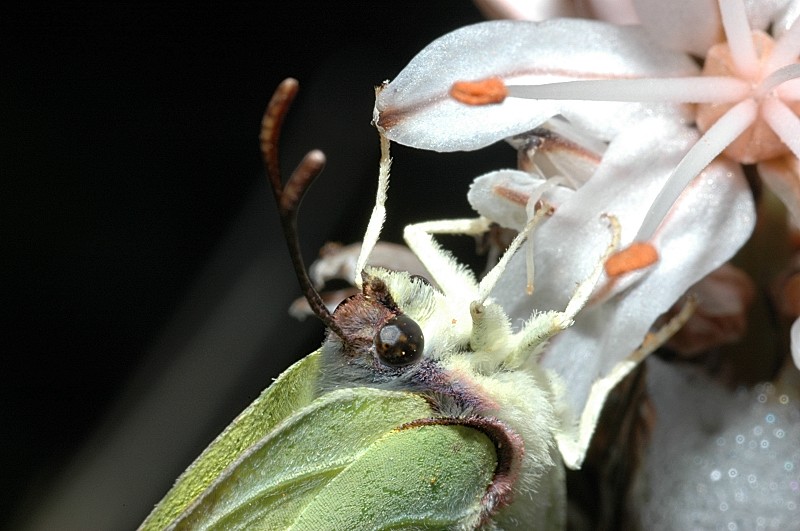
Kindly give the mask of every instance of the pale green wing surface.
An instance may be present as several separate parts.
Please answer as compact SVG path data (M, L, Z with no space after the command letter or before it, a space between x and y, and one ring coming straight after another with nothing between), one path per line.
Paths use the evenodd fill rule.
M304 509L290 529L294 531L317 531L349 529L452 529L456 527L470 529L477 525L480 514L480 501L492 479L496 466L495 448L485 435L473 429L459 426L431 425L387 433L326 486Z
M484 435L461 428L438 426L395 431L401 424L432 415L428 403L419 395L365 388L336 390L323 396L279 425L273 432L225 472L215 484L177 522L176 529L335 529L370 528L401 525L413 521L417 514L422 522L429 517L432 524L474 513L495 469L494 448Z
M283 373L219 435L178 479L173 487L151 513L139 529L163 529L169 525L204 491L210 486L227 467L248 449L270 432L280 422L313 401L319 373L320 349L291 366Z
M392 430L409 421L431 416L431 409L421 396L405 392L393 392L367 388L349 388L331 392L319 398L281 423L266 437L229 468L177 522L176 529L282 529L291 525L301 512L319 496L325 496L324 490L327 484L371 448L376 441L385 437L392 438ZM371 484L392 483L391 477L376 471ZM360 491L352 493L351 503L359 504L367 485L363 484Z

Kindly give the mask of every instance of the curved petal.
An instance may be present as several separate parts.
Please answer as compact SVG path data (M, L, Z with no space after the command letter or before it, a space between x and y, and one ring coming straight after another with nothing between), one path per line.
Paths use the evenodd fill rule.
M656 0L634 0L634 4L641 23L651 36L664 46L670 49L691 53L700 57L704 57L707 51L712 45L722 41L724 37L717 0L694 0L690 2L684 2L678 7L675 3Z
M528 220L526 209L529 198L548 181L541 177L517 170L498 170L476 178L468 193L468 199L473 208L481 214L502 226L508 228L514 228L518 230L525 226ZM573 190L560 186L555 186L542 195L556 209L574 194Z
M560 182L575 190L588 180L596 170L607 147L606 143L579 130L565 120L555 117L536 129L505 139L509 144L518 151L518 169L547 176L547 178L558 177Z
M510 84L536 84L577 79L648 77L675 77L697 74L698 68L688 56L663 49L650 39L641 28L632 26L619 27L594 21L571 19L559 19L540 22L514 21L491 21L461 28L438 39L421 51L392 82L386 85L375 100L374 119L376 126L393 141L419 148L441 151L474 150L510 136L532 129L554 115L561 114L575 125L604 140L612 139L621 129L646 117L664 115L691 120L688 107L682 105L540 100L530 100L508 97L503 103L480 106L467 106L451 98L448 93L454 82L499 77Z
M800 467L798 407L798 373L791 368L784 368L776 383L758 383L754 388L730 391L691 367L663 362L655 357L648 360L647 373L648 391L656 421L638 477L643 496L637 499L638 525L643 529L677 530L682 529L797 529L798 471ZM756 348L749 354L757 359L763 352Z
M356 277L356 264L363 245L359 242L345 246L333 243L326 244L320 251L320 258L314 261L309 268L309 275L317 289L323 288L328 281L335 280L350 282ZM385 242L378 242L374 247L367 262L369 266L408 272L413 275L430 276L419 258L404 245Z
M640 344L656 318L669 309L690 286L730 258L749 236L755 221L753 198L739 166L728 162L715 162L694 181L676 204L652 242L660 252L660 261L632 287L580 312L573 326L555 337L542 358L542 365L561 375L569 391L567 401L579 418L595 382L606 376ZM622 246L630 243L652 202L674 166L697 139L697 132L665 120L653 120L623 132L609 147L595 175L538 228L534 235L536 248L548 250L536 255L537 290L530 298L524 291L525 268L524 257L515 256L492 294L506 309L514 322L529 317L534 310L564 310L577 282L587 278L608 244L611 235L601 215L614 214L622 225Z
M783 35L800 17L800 0L793 0L787 4L781 12L776 14L776 18L773 23L772 30L772 34L776 39L780 39Z
M783 15L791 0L744 0L745 8L750 28L766 31L777 18Z
M654 0L634 0L635 7L642 24L655 39L667 48L691 53L702 58L712 45L725 40L717 0L696 0L683 2L678 6L673 3ZM774 20L784 14L789 0L744 0L744 5L750 29L766 30ZM723 0L727 1L743 1L741 0Z
M633 0L588 0L589 7L596 19L620 25L631 24L639 24L640 22L634 5Z
M579 15L574 3L560 0L472 0L486 18L536 21L559 17L575 16Z

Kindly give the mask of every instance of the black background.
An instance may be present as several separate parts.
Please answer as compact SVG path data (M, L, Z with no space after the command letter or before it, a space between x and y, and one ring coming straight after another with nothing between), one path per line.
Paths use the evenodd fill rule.
M370 125L374 85L396 74L421 47L443 33L482 18L468 2L262 2L256 3L39 5L5 7L2 19L2 216L5 325L2 424L3 475L0 511L12 527L114 529L135 527L195 455L286 366L320 344L322 325L292 320L284 311L298 292L262 171L257 139L261 115L274 87L287 75L299 78L302 90L287 124L282 155L287 172L309 148L322 148L330 164L309 196L300 215L302 243L309 261L325 240L358 241L373 203L379 140ZM399 242L402 226L410 221L470 215L464 192L474 176L514 160L510 148L499 146L479 153L443 155L396 148L385 238ZM205 329L211 316L222 314L232 327L262 332L241 343L258 345L242 358L202 351L213 368L197 363L199 373L174 368L172 354L213 345L214 331ZM139 406L158 385L178 392L182 425L141 412ZM248 305L230 315L225 302L255 270L259 280ZM138 414L155 430L136 439L118 430ZM235 352L239 346L222 335L225 346ZM163 400L163 410L176 407L170 398Z

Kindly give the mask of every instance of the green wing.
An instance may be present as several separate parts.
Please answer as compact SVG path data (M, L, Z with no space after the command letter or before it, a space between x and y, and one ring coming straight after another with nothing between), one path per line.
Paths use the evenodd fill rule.
M479 517L481 499L494 474L496 459L494 446L484 434L466 427L433 425L399 429L404 424L433 415L427 400L416 394L365 388L340 389L313 399L313 387L318 371L318 353L314 353L290 368L228 427L179 479L176 484L143 525L143 529L283 529L308 530L353 528L374 529L475 527Z
M495 471L495 454L493 445L483 434L466 428L447 426L431 426L397 430L405 423L432 415L428 403L420 396L405 392L392 392L366 388L350 388L328 393L277 426L273 432L248 451L215 482L176 522L175 529L287 529L306 530L351 528L370 529L429 526L440 528L465 521L477 522L481 498Z
M356 459L303 508L290 529L314 531L350 529L432 529L475 528L480 516L480 502L493 475L496 464L494 447L485 435L470 428L434 425L387 433Z
M320 349L291 366L228 426L190 466L178 479L173 487L147 518L139 529L146 530L163 529L168 526L204 491L209 487L228 466L268 433L280 422L313 401L319 371Z

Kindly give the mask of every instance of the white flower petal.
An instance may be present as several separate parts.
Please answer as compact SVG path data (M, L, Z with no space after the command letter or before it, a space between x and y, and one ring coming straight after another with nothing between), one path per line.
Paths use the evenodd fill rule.
M691 53L700 57L704 57L708 49L714 44L724 39L717 0L696 0L689 2L684 2L678 7L674 3L661 0L634 0L634 4L641 23L649 33L653 37L664 46L670 49Z
M560 17L575 16L579 15L573 3L560 0L473 0L486 18L536 21Z
M692 147L685 157L677 164L669 179L663 186L659 195L651 206L647 216L641 226L637 235L637 240L649 240L660 225L680 193L682 193L699 172L712 161L755 120L758 110L756 103L750 98L737 104L720 118Z
M638 24L638 19L631 0L590 0L579 2L560 0L474 0L475 4L487 18L538 21L560 17L574 17L593 18L616 24Z
M309 276L317 289L323 288L328 281L339 280L350 282L356 277L356 271L357 261L361 251L362 244L358 242L346 246L339 244L326 244L320 251L320 257L309 266ZM379 241L373 248L367 262L369 266L399 271L405 271L413 275L431 276L419 259L407 246L393 243Z
M475 179L468 193L468 200L475 210L484 216L504 227L519 230L527 224L526 204L531 195L547 182L544 178L517 170L500 170L486 174ZM552 205L557 208L574 194L573 190L561 186L557 186L547 191L542 198Z
M655 319L673 305L691 285L731 257L750 235L755 219L752 195L739 167L731 163L715 162L683 194L652 242L660 252L660 261L636 285L601 304L582 310L578 315L574 326L556 336L544 354L541 364L561 375L569 389L567 401L579 417L594 382L610 373L618 363L639 346ZM588 276L610 239L610 233L601 217L605 212L617 216L622 226L622 245L630 243L651 203L676 163L697 139L697 133L664 120L653 120L624 132L610 145L596 174L537 229L534 235L536 249L545 250L536 254L537 291L530 298L524 294L525 268L523 257L514 258L492 294L507 310L516 323L530 316L532 310L563 310L576 284Z
M664 120L651 120L640 124L621 134L611 143L594 175L574 194L572 199L558 206L554 215L535 231L533 235L537 249L547 249L536 256L537 270L544 276L536 283L540 286L532 299L516 286L517 274L514 270L517 260L512 260L508 271L493 293L513 317L526 318L534 308L540 310L562 310L566 305L576 284L589 275L608 244L611 234L607 222L600 218L603 213L614 214L622 225L622 246L631 242L649 207L674 167L697 136L693 130L677 126ZM473 206L480 214L492 219L495 214L491 204L474 201ZM510 228L521 229L522 224Z
M725 40L719 9L718 0L695 0L678 4L656 0L633 0L641 23L656 40L668 48L691 53L699 57L704 57L707 51L712 45ZM744 6L750 29L767 30L775 18L786 15L788 0L744 0ZM727 3L740 0L722 0Z
M589 7L596 19L620 25L631 24L639 24L640 22L632 0L588 0Z
M782 11L778 13L772 27L772 34L776 39L780 39L783 35L800 17L800 0L793 0L786 5Z
M623 357L638 347L654 320L676 302L689 286L732 256L749 237L755 218L752 196L742 176L727 177L727 170L738 174L737 168L731 164L700 176L694 191L684 196L677 206L668 225L664 227L657 246L661 255L659 264L635 286L601 305L582 311L573 328L555 339L542 363L561 373L570 384L570 400L577 411L581 411L593 379L607 375ZM583 380L585 395L575 391L575 382ZM707 204L709 199L713 199L716 205Z
M518 169L547 176L547 178L558 177L559 183L576 190L593 175L597 168L608 145L578 130L563 119L553 118L540 127L528 132L505 139L518 153Z
M659 264L635 286L601 305L586 309L579 315L573 328L555 338L542 363L560 374L568 382L570 393L568 400L575 411L582 411L594 380L605 376L642 342L654 320L676 302L690 285L733 255L749 236L755 220L753 203L743 178L739 175L733 178L726 177L727 170L735 170L734 165L700 177L695 191L679 203L669 226L665 227L658 247L661 257ZM717 202L716 209L706 204L707 198L712 195Z
M492 21L461 28L438 39L422 50L392 82L387 85L377 97L374 115L375 123L391 140L415 147L440 151L473 150L534 128L555 114L561 114L575 125L604 140L609 140L627 126L649 116L667 115L690 120L689 109L684 105L538 100L507 98L503 103L480 106L468 106L450 98L449 91L454 82L499 77L509 84L534 84L581 79L645 77L677 77L697 74L698 68L686 55L663 49L650 39L640 27L620 27L593 21L573 19L560 19L542 22L510 21Z
M791 2L788 0L744 0L745 9L749 23L751 29L757 29L766 31L775 20L784 14L787 7ZM731 0L722 0L726 2Z

